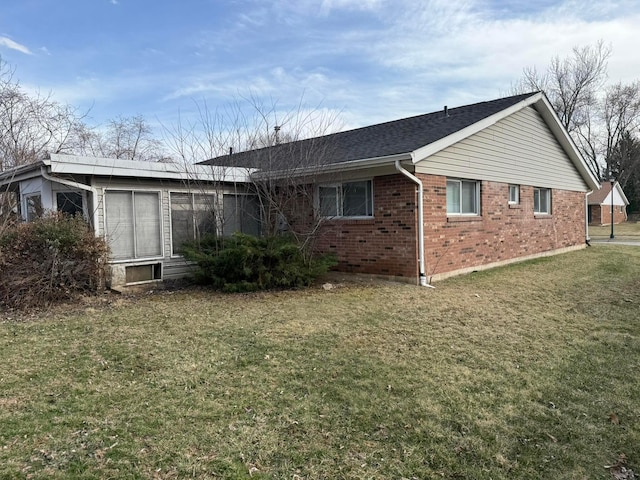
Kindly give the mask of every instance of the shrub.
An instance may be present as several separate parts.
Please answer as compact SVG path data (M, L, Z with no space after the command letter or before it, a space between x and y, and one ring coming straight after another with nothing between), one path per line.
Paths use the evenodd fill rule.
M195 279L202 283L210 284L215 288L229 292L241 292L272 289L299 288L311 285L313 281L335 264L333 257L319 256L307 260L295 240L286 236L255 237L237 232L232 237L226 238L211 236L205 237L200 242L187 244L183 250L185 258L197 262L198 268Z
M105 240L94 235L82 217L71 217L53 213L29 223L21 223L5 230L0 236L0 306L12 308L43 307L59 301L71 299L80 293L95 291L104 285L104 270L108 257L108 248Z

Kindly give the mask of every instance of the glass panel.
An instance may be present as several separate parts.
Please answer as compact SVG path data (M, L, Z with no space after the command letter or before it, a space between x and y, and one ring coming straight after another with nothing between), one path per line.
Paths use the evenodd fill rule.
M198 194L194 194L194 201L195 233L197 239L200 239L204 235L217 233L216 216L215 214L216 210L216 195Z
M462 181L462 206L461 213L466 214L478 214L477 203L477 194L476 196L477 182L472 182Z
M509 188L509 202L512 203L518 203L519 199L519 195L518 186L516 185L510 185Z
M40 194L35 195L31 195L26 198L27 212L27 221L32 221L36 218L42 216L44 212L43 211L42 203Z
M538 210L542 213L549 213L549 190L547 189L541 189L540 192L540 210Z
M223 235L228 236L237 231L251 235L259 236L261 232L261 226L259 202L255 195L242 195L224 194L224 218Z
M158 256L162 255L162 241L160 217L159 206L159 194L154 192L134 192L135 237L136 257L143 257Z
M134 241L132 192L126 192L110 191L105 193L105 218L107 236L111 252L111 257L116 260L134 258Z
M337 187L333 186L320 186L319 189L319 198L320 216L338 216L338 202Z
M371 216L372 212L371 197L371 181L362 181L360 182L351 182L343 184L343 216Z
M446 194L447 200L447 213L460 213L461 210L460 205L460 182L455 180L451 181L447 180L447 190Z
M75 216L76 214L83 215L84 212L83 207L83 197L81 193L77 192L58 192L56 195L57 209L58 211L71 216Z
M170 193L171 209L172 250L175 255L181 253L181 247L186 241L193 240L194 236L194 222L191 195L186 193Z

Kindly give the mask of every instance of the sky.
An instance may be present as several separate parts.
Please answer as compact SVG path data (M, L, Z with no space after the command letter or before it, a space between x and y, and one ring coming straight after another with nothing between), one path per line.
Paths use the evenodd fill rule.
M141 115L156 127L196 118L203 105L215 110L251 98L285 111L300 106L337 115L343 130L428 112L507 96L526 67L545 68L553 56L566 57L574 47L603 41L611 47L608 83L640 80L640 1L546 0L68 0L3 0L0 9L0 57L15 70L14 77L27 91L49 94L56 100L88 113L87 122L98 126L113 118Z

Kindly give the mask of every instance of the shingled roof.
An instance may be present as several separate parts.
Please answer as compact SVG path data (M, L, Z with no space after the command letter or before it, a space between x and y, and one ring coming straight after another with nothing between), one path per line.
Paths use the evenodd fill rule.
M351 161L383 157L400 154L407 154L444 138L537 94L533 92L459 107L411 117L318 137L218 157L201 162L203 164L255 168L265 171L277 169L308 167L311 163L320 161L324 165L338 164Z

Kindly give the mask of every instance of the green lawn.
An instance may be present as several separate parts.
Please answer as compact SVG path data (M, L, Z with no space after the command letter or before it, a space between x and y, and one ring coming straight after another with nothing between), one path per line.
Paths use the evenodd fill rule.
M614 224L614 238L621 240L627 240L640 241L640 222L624 222L619 224ZM589 234L592 239L610 239L611 227L609 224L604 226L589 226Z
M594 246L581 251L442 281L433 289L390 283L353 283L333 289L228 296L204 291L163 292L132 297L109 296L22 319L0 321L0 478L123 478L426 479L555 479L612 478L609 469L624 453L628 467L640 472L640 247Z

